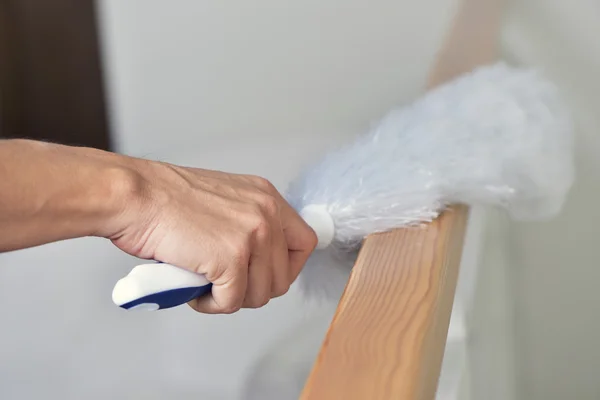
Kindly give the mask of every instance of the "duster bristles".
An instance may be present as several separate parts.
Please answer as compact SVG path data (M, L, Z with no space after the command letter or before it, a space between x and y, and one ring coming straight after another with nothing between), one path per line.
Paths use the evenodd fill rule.
M333 272L327 268L343 271L350 263L342 259L336 264L321 252L335 253L337 257L355 253L366 235L433 221L449 204L485 205L503 207L514 219L538 219L554 217L560 211L574 179L574 169L572 157L573 125L567 108L562 102L556 87L534 70L520 69L500 63L478 69L431 91L410 106L391 111L368 132L349 145L325 156L323 160L306 171L290 185L286 198L298 211L311 205L323 205L333 220L336 231L329 248L314 253L300 277L300 282L307 294L322 289L327 295L329 285L338 288L340 283L325 282Z

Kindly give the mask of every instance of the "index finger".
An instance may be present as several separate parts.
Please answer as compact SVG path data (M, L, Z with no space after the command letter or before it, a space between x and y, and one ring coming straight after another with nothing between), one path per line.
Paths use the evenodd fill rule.
M314 231L287 202L282 198L283 201L280 212L283 231L287 243L288 249L289 264L292 281L294 281L302 269L317 245L317 237Z

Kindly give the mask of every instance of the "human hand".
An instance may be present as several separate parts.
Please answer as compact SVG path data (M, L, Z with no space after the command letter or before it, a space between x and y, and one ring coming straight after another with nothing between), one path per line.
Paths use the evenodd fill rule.
M130 158L127 162L128 169L135 172L135 183L123 210L110 225L112 229L104 234L120 249L137 257L161 261L203 274L213 284L212 293L189 302L193 309L203 313L232 313L242 308L256 308L264 306L271 299L285 294L298 275L317 243L317 236L284 199L269 181L260 177L176 166L170 164Z

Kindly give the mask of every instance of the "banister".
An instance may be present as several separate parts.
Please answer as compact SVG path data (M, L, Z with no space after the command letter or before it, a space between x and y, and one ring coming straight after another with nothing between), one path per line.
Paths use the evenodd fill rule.
M371 235L364 242L312 370L301 395L302 400L358 399L363 400L391 399L412 400L433 400L436 394L457 280L469 209L464 206L454 206L425 227L400 229L387 233ZM434 87L480 65L487 64L495 60L503 0L463 0L454 19L454 23L441 48L428 80L428 88Z

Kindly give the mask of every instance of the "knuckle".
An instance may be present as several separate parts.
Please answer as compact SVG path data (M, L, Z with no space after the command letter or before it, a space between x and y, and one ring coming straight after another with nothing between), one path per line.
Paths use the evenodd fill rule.
M252 226L252 232L256 239L258 241L262 243L270 241L271 232L269 224L266 220L261 218L256 220Z
M230 255L233 265L236 269L241 268L246 268L248 264L248 261L250 257L251 253L250 247L247 240L239 240L234 243L231 250Z
M279 211L279 206L277 201L275 197L268 194L266 194L259 197L258 202L259 206L263 212L270 216L277 215Z
M247 241L252 242L253 238L260 242L264 242L270 240L271 230L271 225L268 217L263 211L259 205L255 205L247 212L246 217Z
M205 265L196 267L193 271L198 274L206 274L206 277L211 281L215 281L220 279L226 274L228 269L226 264L222 262L216 261L217 262L208 263Z
M249 177L253 184L255 186L260 189L264 191L271 192L275 189L273 184L267 179L263 177L254 175L253 175Z

